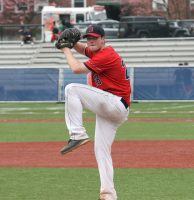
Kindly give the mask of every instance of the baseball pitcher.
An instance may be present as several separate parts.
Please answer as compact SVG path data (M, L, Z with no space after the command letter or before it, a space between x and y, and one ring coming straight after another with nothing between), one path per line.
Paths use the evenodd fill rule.
M127 74L127 69L125 63L115 50L110 46L106 46L105 41L105 32L99 25L90 25L83 36L87 40L87 44L79 42L81 35L78 29L74 28L66 29L62 34L56 44L57 48L62 50L67 60L69 66L74 73L79 74L85 73L88 74L88 82L90 85L72 83L66 86L65 91L65 118L70 138L67 145L64 146L61 150L61 154L65 154L89 142L89 137L83 125L83 120L82 115L83 109L88 109L96 114L96 121L94 145L94 150L100 176L100 200L117 200L117 196L113 179L113 167L111 153L111 147L115 137L117 129L128 117L130 102L130 96L131 90L129 78ZM74 57L71 51L72 47L79 53L89 57L86 62L82 63Z

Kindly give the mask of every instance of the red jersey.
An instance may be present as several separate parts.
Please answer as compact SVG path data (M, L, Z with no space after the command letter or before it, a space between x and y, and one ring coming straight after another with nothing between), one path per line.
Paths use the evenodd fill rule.
M92 51L87 47L85 50L85 55L90 58L89 60L84 63L87 68L92 72L92 86L103 90L111 93L120 97L123 97L128 104L129 106L130 104L130 96L131 90L129 78L127 74L127 69L122 59L114 49L110 46L108 46L96 53Z

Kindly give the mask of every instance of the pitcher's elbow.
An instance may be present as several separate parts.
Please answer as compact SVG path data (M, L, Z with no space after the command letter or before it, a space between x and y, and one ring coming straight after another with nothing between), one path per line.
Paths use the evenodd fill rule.
M79 69L72 69L72 72L75 74L81 74L83 72Z

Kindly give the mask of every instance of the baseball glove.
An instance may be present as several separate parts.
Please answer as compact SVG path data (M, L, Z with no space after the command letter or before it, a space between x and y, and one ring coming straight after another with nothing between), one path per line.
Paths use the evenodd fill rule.
M66 47L71 49L72 48L73 48L76 43L81 39L81 35L80 31L76 28L67 28L69 29L65 29L61 34L58 40L55 44L55 45L57 49L61 49Z

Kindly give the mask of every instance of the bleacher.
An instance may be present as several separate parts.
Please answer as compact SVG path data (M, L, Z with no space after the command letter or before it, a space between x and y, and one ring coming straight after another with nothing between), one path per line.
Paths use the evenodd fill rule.
M194 38L172 38L170 39L135 39L107 40L107 45L112 45L121 56L125 62L127 67L130 67L128 71L132 85L132 99L135 101L146 101L187 100L194 101ZM53 43L36 43L33 45L25 45L21 46L19 42L12 44L0 44L0 101L64 101L64 87L70 83L86 83L86 74L78 75L72 73L68 66L67 62L63 53L59 50L55 48ZM82 62L88 59L84 56L77 53L73 50L73 54Z
M37 52L41 45L40 44L36 45L27 45L21 46L19 42L17 43L19 44L0 44L0 67L29 67L33 65L33 60L36 56Z
M178 66L186 64L190 66L194 66L194 38L172 38L170 39L135 39L107 40L107 45L112 45L116 50L123 58L128 67L133 67L165 67ZM18 42L18 44L0 44L0 67L39 67L43 66L52 67L56 67L54 66L65 68L67 67L67 63L65 58L62 52L56 49L52 43L40 43L32 45L25 45L21 46ZM81 61L85 61L87 58L74 52L75 57L80 59Z

